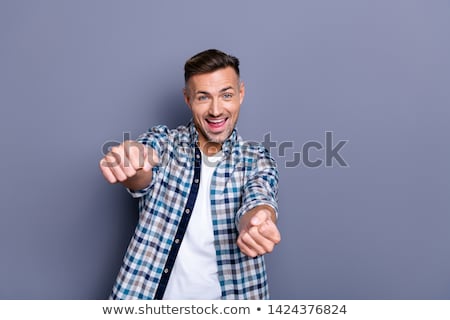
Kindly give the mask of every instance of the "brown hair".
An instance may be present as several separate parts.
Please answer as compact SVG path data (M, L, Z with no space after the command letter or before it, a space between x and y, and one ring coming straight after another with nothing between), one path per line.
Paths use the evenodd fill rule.
M184 68L184 72L185 84L194 75L208 73L216 71L216 70L228 67L232 67L235 71L239 78L240 73L239 70L239 59L231 55L225 53L216 49L209 49L195 55L186 61Z

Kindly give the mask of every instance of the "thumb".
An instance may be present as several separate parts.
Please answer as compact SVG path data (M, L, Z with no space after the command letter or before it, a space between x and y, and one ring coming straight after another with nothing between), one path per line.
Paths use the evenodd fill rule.
M262 209L257 212L254 215L250 221L251 226L256 226L260 225L270 218L270 212L266 209Z

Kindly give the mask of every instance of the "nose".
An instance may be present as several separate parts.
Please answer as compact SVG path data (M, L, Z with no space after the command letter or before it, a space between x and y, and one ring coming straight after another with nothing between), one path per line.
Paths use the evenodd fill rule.
M213 98L209 109L209 114L214 117L217 117L221 115L222 113L222 107L220 102L219 99L215 98L214 100Z

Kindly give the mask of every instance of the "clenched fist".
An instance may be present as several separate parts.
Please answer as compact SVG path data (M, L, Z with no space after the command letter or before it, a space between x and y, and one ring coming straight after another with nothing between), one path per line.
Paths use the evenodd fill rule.
M268 206L259 206L252 209L241 217L239 225L239 235L237 243L242 252L248 256L254 257L272 252L274 246L281 241L280 233L275 223L275 214L272 208Z
M100 161L100 168L103 175L108 182L113 183L119 182L133 190L137 190L145 188L150 184L152 177L152 168L157 164L159 160L154 150L138 142L129 140L117 146L111 148L110 152L103 157Z

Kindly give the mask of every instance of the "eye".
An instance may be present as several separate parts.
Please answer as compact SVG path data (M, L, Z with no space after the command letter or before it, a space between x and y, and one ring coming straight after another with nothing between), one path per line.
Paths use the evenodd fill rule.
M206 95L199 95L198 97L197 95L197 100L202 101L206 101L208 98L208 96Z
M223 97L225 100L229 100L233 98L233 94L228 92L224 93Z

